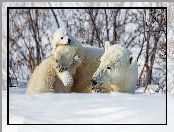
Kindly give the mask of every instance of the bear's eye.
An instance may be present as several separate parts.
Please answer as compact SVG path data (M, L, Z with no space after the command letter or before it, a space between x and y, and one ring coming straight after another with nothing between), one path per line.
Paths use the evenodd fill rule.
M111 67L107 67L107 69L111 69Z
M60 38L63 39L63 37Z

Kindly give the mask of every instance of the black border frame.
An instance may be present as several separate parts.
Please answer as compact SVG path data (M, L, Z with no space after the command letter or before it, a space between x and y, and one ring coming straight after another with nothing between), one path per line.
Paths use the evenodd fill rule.
M126 124L10 124L9 121L9 10L12 9L166 9L166 19L167 17L167 7L7 7L7 125L167 125L167 37L166 40L166 123L162 124L132 124L134 123ZM166 34L167 32L167 22L166 24Z

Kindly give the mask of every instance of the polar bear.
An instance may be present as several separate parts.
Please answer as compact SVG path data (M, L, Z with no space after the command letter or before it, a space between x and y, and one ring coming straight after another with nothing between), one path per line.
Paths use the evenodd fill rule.
M59 71L60 72L69 71L69 69L76 69L73 75L73 84L71 88L71 92L87 92L87 86L88 88L91 84L91 79L93 74L97 69L100 63L100 59L104 52L104 50L103 49L89 46L86 46L82 45L80 41L75 38L70 34L65 26L62 27L57 29L53 35L52 34L51 43L53 48L52 50L52 54L56 60ZM72 65L74 62L74 56L78 56L79 59L80 57L80 62L81 62L78 66L74 65ZM67 81L69 77L64 75L65 76L61 78L63 83L66 79ZM76 47L76 50L73 48L73 52L71 52L68 48L68 47L74 47L72 46ZM60 83L59 81L55 81L55 86L60 85Z
M59 33L60 32L64 31L64 29L59 28L54 35L55 38L53 44L53 48L51 56L47 59L42 62L37 66L32 74L30 79L28 83L28 87L27 88L26 93L31 94L35 93L54 92L71 92L71 88L73 84L73 77L72 77L76 72L77 67L79 66L81 62L81 58L78 56L78 52L80 47L80 43L73 38L73 37L69 35L67 37L67 32L62 32L64 33L61 37ZM64 60L64 61L60 63L59 60ZM58 38L63 38L61 39L56 39ZM56 41L60 41L60 43L58 42ZM60 36L55 36L58 35Z
M71 92L71 88L73 84L73 78L72 76L76 73L76 69L79 65L81 60L76 55L74 58L74 62L67 71L59 72L57 64L53 57L51 57L45 60L38 66L36 68L31 76L30 80L29 80L26 92L27 94L42 93L49 92L53 92L64 93Z
M79 67L77 67L76 73L73 77L74 81L72 88L71 86L71 90L72 92L83 93L87 93L89 92L88 89L91 85L91 79L95 71L96 71L100 64L100 59L102 56L104 52L104 49L91 46L84 46L84 45L79 48L80 52L77 54L79 55L81 59L81 63Z
M138 80L138 69L137 60L136 58L129 49L121 47L118 44L112 45L107 41L105 44L105 52L101 58L100 66L99 66L97 70L94 74L91 81L92 81L94 89L99 89L105 87L105 89L109 89L112 91L124 92L131 93L135 93L137 78Z
M55 47L59 45L66 45L70 44L72 40L73 40L75 39L71 36L70 35L66 27L60 27L62 28L58 28L54 33L52 37L52 41L51 39L53 47Z
M59 66L58 66L60 70L60 72L64 71L70 67L70 65L74 62L73 57L76 55L74 54L79 55L80 55L80 49L82 45L81 45L80 41L74 38L68 31L66 27L60 27L62 28L58 28L54 33L52 37L51 42L53 49L52 48L52 53L56 59ZM69 46L70 48L67 47Z
M100 63L100 59L104 52L105 51L103 49L89 46L83 46L78 40L71 36L71 35L66 29L60 28L53 34L52 43L53 48L52 51L52 56L41 63L35 70L30 79L28 84L27 93L31 94L34 93L55 92L88 92L87 88L91 85L91 79L93 74L97 69ZM70 76L72 75L73 77Z
M27 93L33 93L54 92L71 92L84 92L88 92L88 88L91 84L91 79L93 74L97 69L100 63L100 59L104 52L104 50L103 49L90 46L85 46L81 44L79 40L75 39L68 31L65 27L61 27L63 28L58 28L53 35L51 42L53 48L52 51L52 56L45 60L38 66L36 68L33 74L32 74L28 84Z
M102 56L104 52L104 49L91 46L77 45L79 46L76 55L77 55L81 58L81 62L79 66L77 67L75 75L73 77L74 82L72 87L71 88L71 92L83 93L87 93L89 88L91 84L91 79L94 73L97 69L98 68L100 63L100 59ZM66 57L64 58L57 57L61 60L56 61L60 64L58 64L62 70L63 71L67 69L69 69L70 64L72 63L71 60L67 59L70 57L70 59L72 55L71 53L67 55L69 56L63 55ZM57 51L61 46L60 44L58 47L57 45ZM57 56L59 56L58 53ZM70 61L65 61L68 60ZM62 51L63 53L63 50Z

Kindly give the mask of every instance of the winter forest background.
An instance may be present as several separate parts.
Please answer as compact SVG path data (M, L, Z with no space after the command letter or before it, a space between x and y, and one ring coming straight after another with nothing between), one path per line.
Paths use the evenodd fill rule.
M129 48L137 57L139 68L139 75L137 83L137 88L143 88L144 92L148 89L148 85L155 85L154 92L166 92L166 39L167 35L166 26L167 22L166 9L158 9L9 9L9 86L16 86L25 85L29 79L31 74L35 68L39 64L50 55L51 49L51 35L57 28L57 24L56 22L59 16L66 25L70 33L82 42L83 45L89 45L103 48L105 41L109 41L113 44L120 44L121 46Z

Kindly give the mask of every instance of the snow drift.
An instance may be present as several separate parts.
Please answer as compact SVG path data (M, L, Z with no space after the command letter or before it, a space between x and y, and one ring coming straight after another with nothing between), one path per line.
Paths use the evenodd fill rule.
M36 95L29 96L24 94L24 88L10 88L9 105L9 120L11 124L166 124L166 95L164 94L153 95L141 94L123 94L119 93L103 94L96 94L98 93L90 94L79 94L75 93L69 94L55 94L51 93Z

